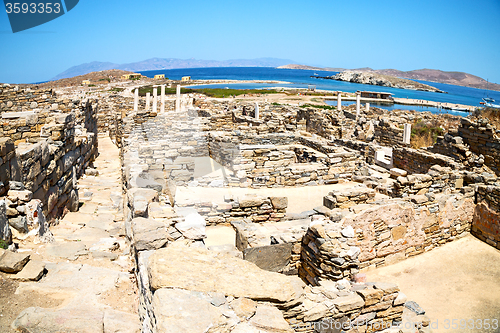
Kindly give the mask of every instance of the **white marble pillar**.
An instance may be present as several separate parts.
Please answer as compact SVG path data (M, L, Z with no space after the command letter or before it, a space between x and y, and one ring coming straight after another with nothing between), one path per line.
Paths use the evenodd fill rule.
M367 102L365 105L365 111L368 112L369 112L370 106L369 102L368 104Z
M157 87L153 87L153 112L157 113Z
M150 106L150 93L148 93L150 92L146 93L146 110L149 110Z
M257 101L255 104L255 119L259 120L257 119L259 119L259 106Z
M360 114L360 92L356 92L356 118L358 118Z
M176 112L179 112L180 110L180 100L181 90L181 86L179 85L177 85L176 94Z
M403 144L410 144L411 136L411 124L405 123L407 124L404 124L403 140Z
M137 87L134 92L134 111L138 111L138 106L139 94L139 90Z
M161 88L161 113L164 113L165 111L165 85L162 85Z
M337 110L340 111L341 111L342 107L341 102L341 91L337 91Z

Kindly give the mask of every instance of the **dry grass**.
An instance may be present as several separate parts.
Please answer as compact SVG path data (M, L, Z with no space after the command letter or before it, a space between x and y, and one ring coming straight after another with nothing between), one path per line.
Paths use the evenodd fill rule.
M432 146L437 141L437 137L444 134L444 129L440 125L439 120L435 119L424 121L421 119L417 119L412 126L411 143L411 147L416 149L426 147Z
M430 133L426 133L428 134L423 134L412 136L410 143L411 147L415 149L417 149L434 145L435 141Z

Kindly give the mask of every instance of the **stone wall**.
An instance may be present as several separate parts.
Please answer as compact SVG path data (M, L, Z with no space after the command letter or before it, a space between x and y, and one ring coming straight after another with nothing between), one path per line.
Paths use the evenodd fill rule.
M382 118L374 124L374 138L378 144L389 147L394 147L399 145L403 145L403 137L404 129L397 127L399 125L390 123Z
M463 138L463 142L469 146L470 151L478 155L484 155L484 164L490 168L500 177L500 132L494 127L490 125L487 119L479 119L476 123L466 118L462 118L461 125L458 130L458 135Z
M500 187L498 183L495 185L482 185L478 186L477 195L477 203L472 224L471 233L483 241L500 250Z
M396 168L400 168L410 173L426 173L432 165L439 165L445 167L449 167L455 170L463 169L463 165L459 163L450 157L420 149L416 149L404 147L393 147L393 163Z
M76 180L93 161L97 155L97 101L56 100L47 96L49 91L19 90L12 88L3 90L2 95L12 99L3 99L2 106L3 128L14 128L27 119L34 122L31 127L40 129L27 139L23 137L15 142L12 138L17 132L0 138L0 160L1 178L0 195L7 195L6 201L9 224L21 234L30 231L29 221L28 206L33 206L32 211L41 207L40 212L50 221L60 217L66 210L77 211L79 201ZM29 109L36 106L45 107L50 106L51 110ZM37 118L40 113L43 117ZM28 118L23 116L29 114Z
M338 222L330 221L323 223L324 232L314 241L316 245L327 244L317 248L324 251L309 251L303 256L305 265L304 269L308 274L304 275L308 282L320 278L333 278L329 272L334 272L339 279L350 271L338 270L343 266L330 260L339 256L340 251L354 250L352 247L359 248L359 256L351 259L359 259L359 268L376 267L398 261L434 248L464 235L471 229L475 206L471 193L467 195L458 193L438 195L425 202L417 203L411 200L393 199L378 202L371 205L351 206L357 213L350 213ZM338 233L348 227L352 228L353 233ZM339 240L338 237L346 237L350 235L347 240ZM309 238L314 238L315 232L309 233Z

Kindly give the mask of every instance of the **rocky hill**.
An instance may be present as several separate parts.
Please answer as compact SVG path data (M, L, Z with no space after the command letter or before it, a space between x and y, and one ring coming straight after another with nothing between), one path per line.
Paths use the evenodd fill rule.
M349 71L344 71L332 76L325 78L336 80L357 83L373 85L390 87L395 88L415 90L437 92L442 93L443 91L429 85L424 84L407 79L403 79L387 75L384 75L371 72Z
M83 80L89 80L90 84L94 84L103 83L103 81L113 82L121 79L121 76L128 73L132 72L128 71L114 69L109 70L105 70L94 72L89 73L82 75L47 82L39 84L35 84L39 87L48 88L66 87L71 86L76 86L81 85Z
M404 78L414 80L418 80L441 83L462 86L500 91L500 84L488 82L482 78L465 72L449 71L444 71L433 69L421 69L409 71L402 71L395 69L385 69L375 70L368 67L353 69L350 71L375 73L400 78ZM308 70L335 71L341 72L349 69L324 67L326 68L308 66L296 64L288 64L277 68L301 69Z

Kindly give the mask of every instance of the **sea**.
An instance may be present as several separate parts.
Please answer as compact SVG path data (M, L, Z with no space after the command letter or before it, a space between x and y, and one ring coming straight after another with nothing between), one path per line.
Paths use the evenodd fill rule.
M441 93L411 90L369 85L317 78L335 75L338 72L285 69L266 67L217 67L215 68L197 68L142 71L141 74L151 78L158 74L164 74L168 78L174 80L180 80L182 76L190 76L194 80L263 80L284 81L289 83L247 83L200 85L190 88L220 88L243 89L262 89L275 87L306 88L313 84L317 89L335 91L355 92L359 90L364 91L376 91L392 93L394 97L426 100L438 102L480 106L481 98L490 97L500 102L500 92L418 80L415 81L431 85L445 92ZM428 107L401 105L375 105L389 110L396 109L426 111L437 113L449 113L464 116L465 112ZM336 101L331 101L330 104L336 105Z

